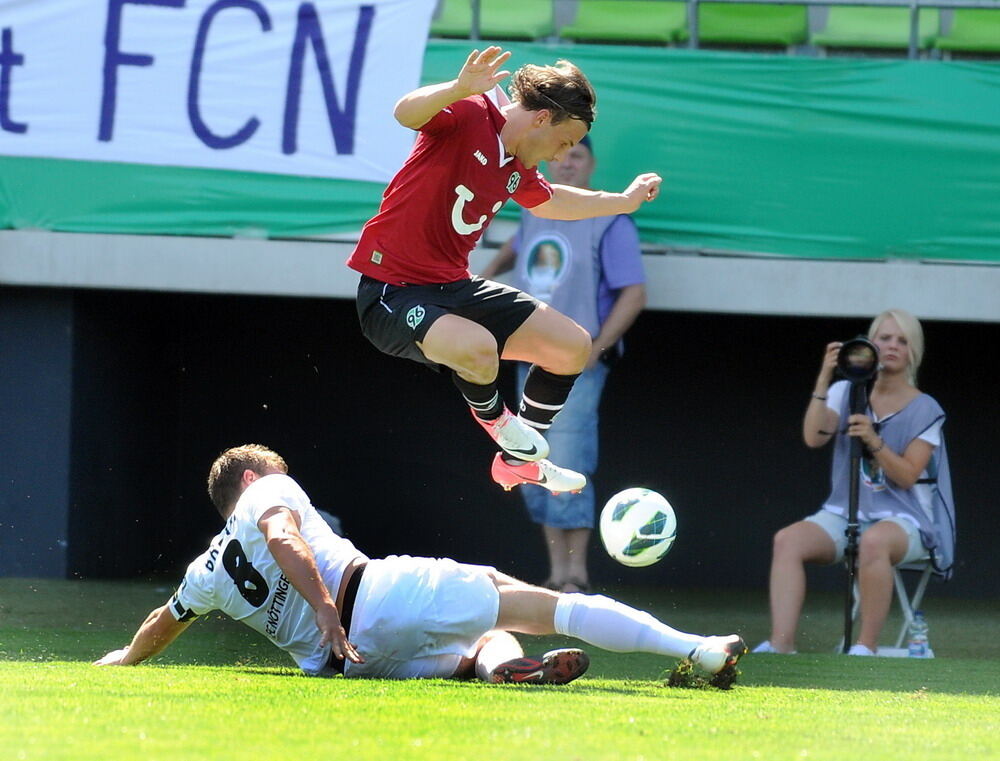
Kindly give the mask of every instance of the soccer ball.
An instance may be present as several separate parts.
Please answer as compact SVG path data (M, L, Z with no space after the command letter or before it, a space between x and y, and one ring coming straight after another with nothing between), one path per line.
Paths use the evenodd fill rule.
M636 487L619 492L606 503L601 513L599 526L601 539L608 554L623 565L634 567L648 566L658 561L669 551L676 537L676 516L670 503L659 493L646 488Z

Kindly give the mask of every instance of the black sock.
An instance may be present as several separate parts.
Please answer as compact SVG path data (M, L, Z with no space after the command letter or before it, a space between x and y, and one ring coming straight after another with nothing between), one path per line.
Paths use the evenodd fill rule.
M498 387L495 381L486 385L474 384L460 377L454 370L452 374L453 381L477 417L485 421L495 420L501 416L504 406L499 394Z
M519 415L526 423L539 430L547 430L551 425L553 419L563 407L576 379L580 375L555 375L535 365L531 365L524 384Z

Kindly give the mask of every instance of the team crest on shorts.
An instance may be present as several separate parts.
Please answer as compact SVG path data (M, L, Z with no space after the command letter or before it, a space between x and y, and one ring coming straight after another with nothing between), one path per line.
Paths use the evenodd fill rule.
M421 323L425 316L425 309L421 306L418 305L411 308L406 315L406 324L412 329L414 329Z
M506 189L509 194L513 194L517 189L519 185L521 177L520 173L518 171L514 171L510 176L507 183Z

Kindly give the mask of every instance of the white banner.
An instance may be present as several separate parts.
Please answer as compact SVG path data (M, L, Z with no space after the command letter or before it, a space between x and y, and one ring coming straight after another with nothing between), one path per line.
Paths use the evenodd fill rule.
M0 0L0 155L46 157L214 168L379 181L386 181L404 160L414 135L396 123L391 114L396 99L418 85L434 0Z

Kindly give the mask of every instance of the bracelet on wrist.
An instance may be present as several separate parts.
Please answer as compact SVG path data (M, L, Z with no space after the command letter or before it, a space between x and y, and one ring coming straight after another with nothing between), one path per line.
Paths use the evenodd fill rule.
M828 397L823 395L820 395L815 392L811 394L812 399L814 399L822 401L826 401Z
M869 450L872 455L876 454L884 449L885 445L884 439L880 439L880 444L875 448L870 448Z

